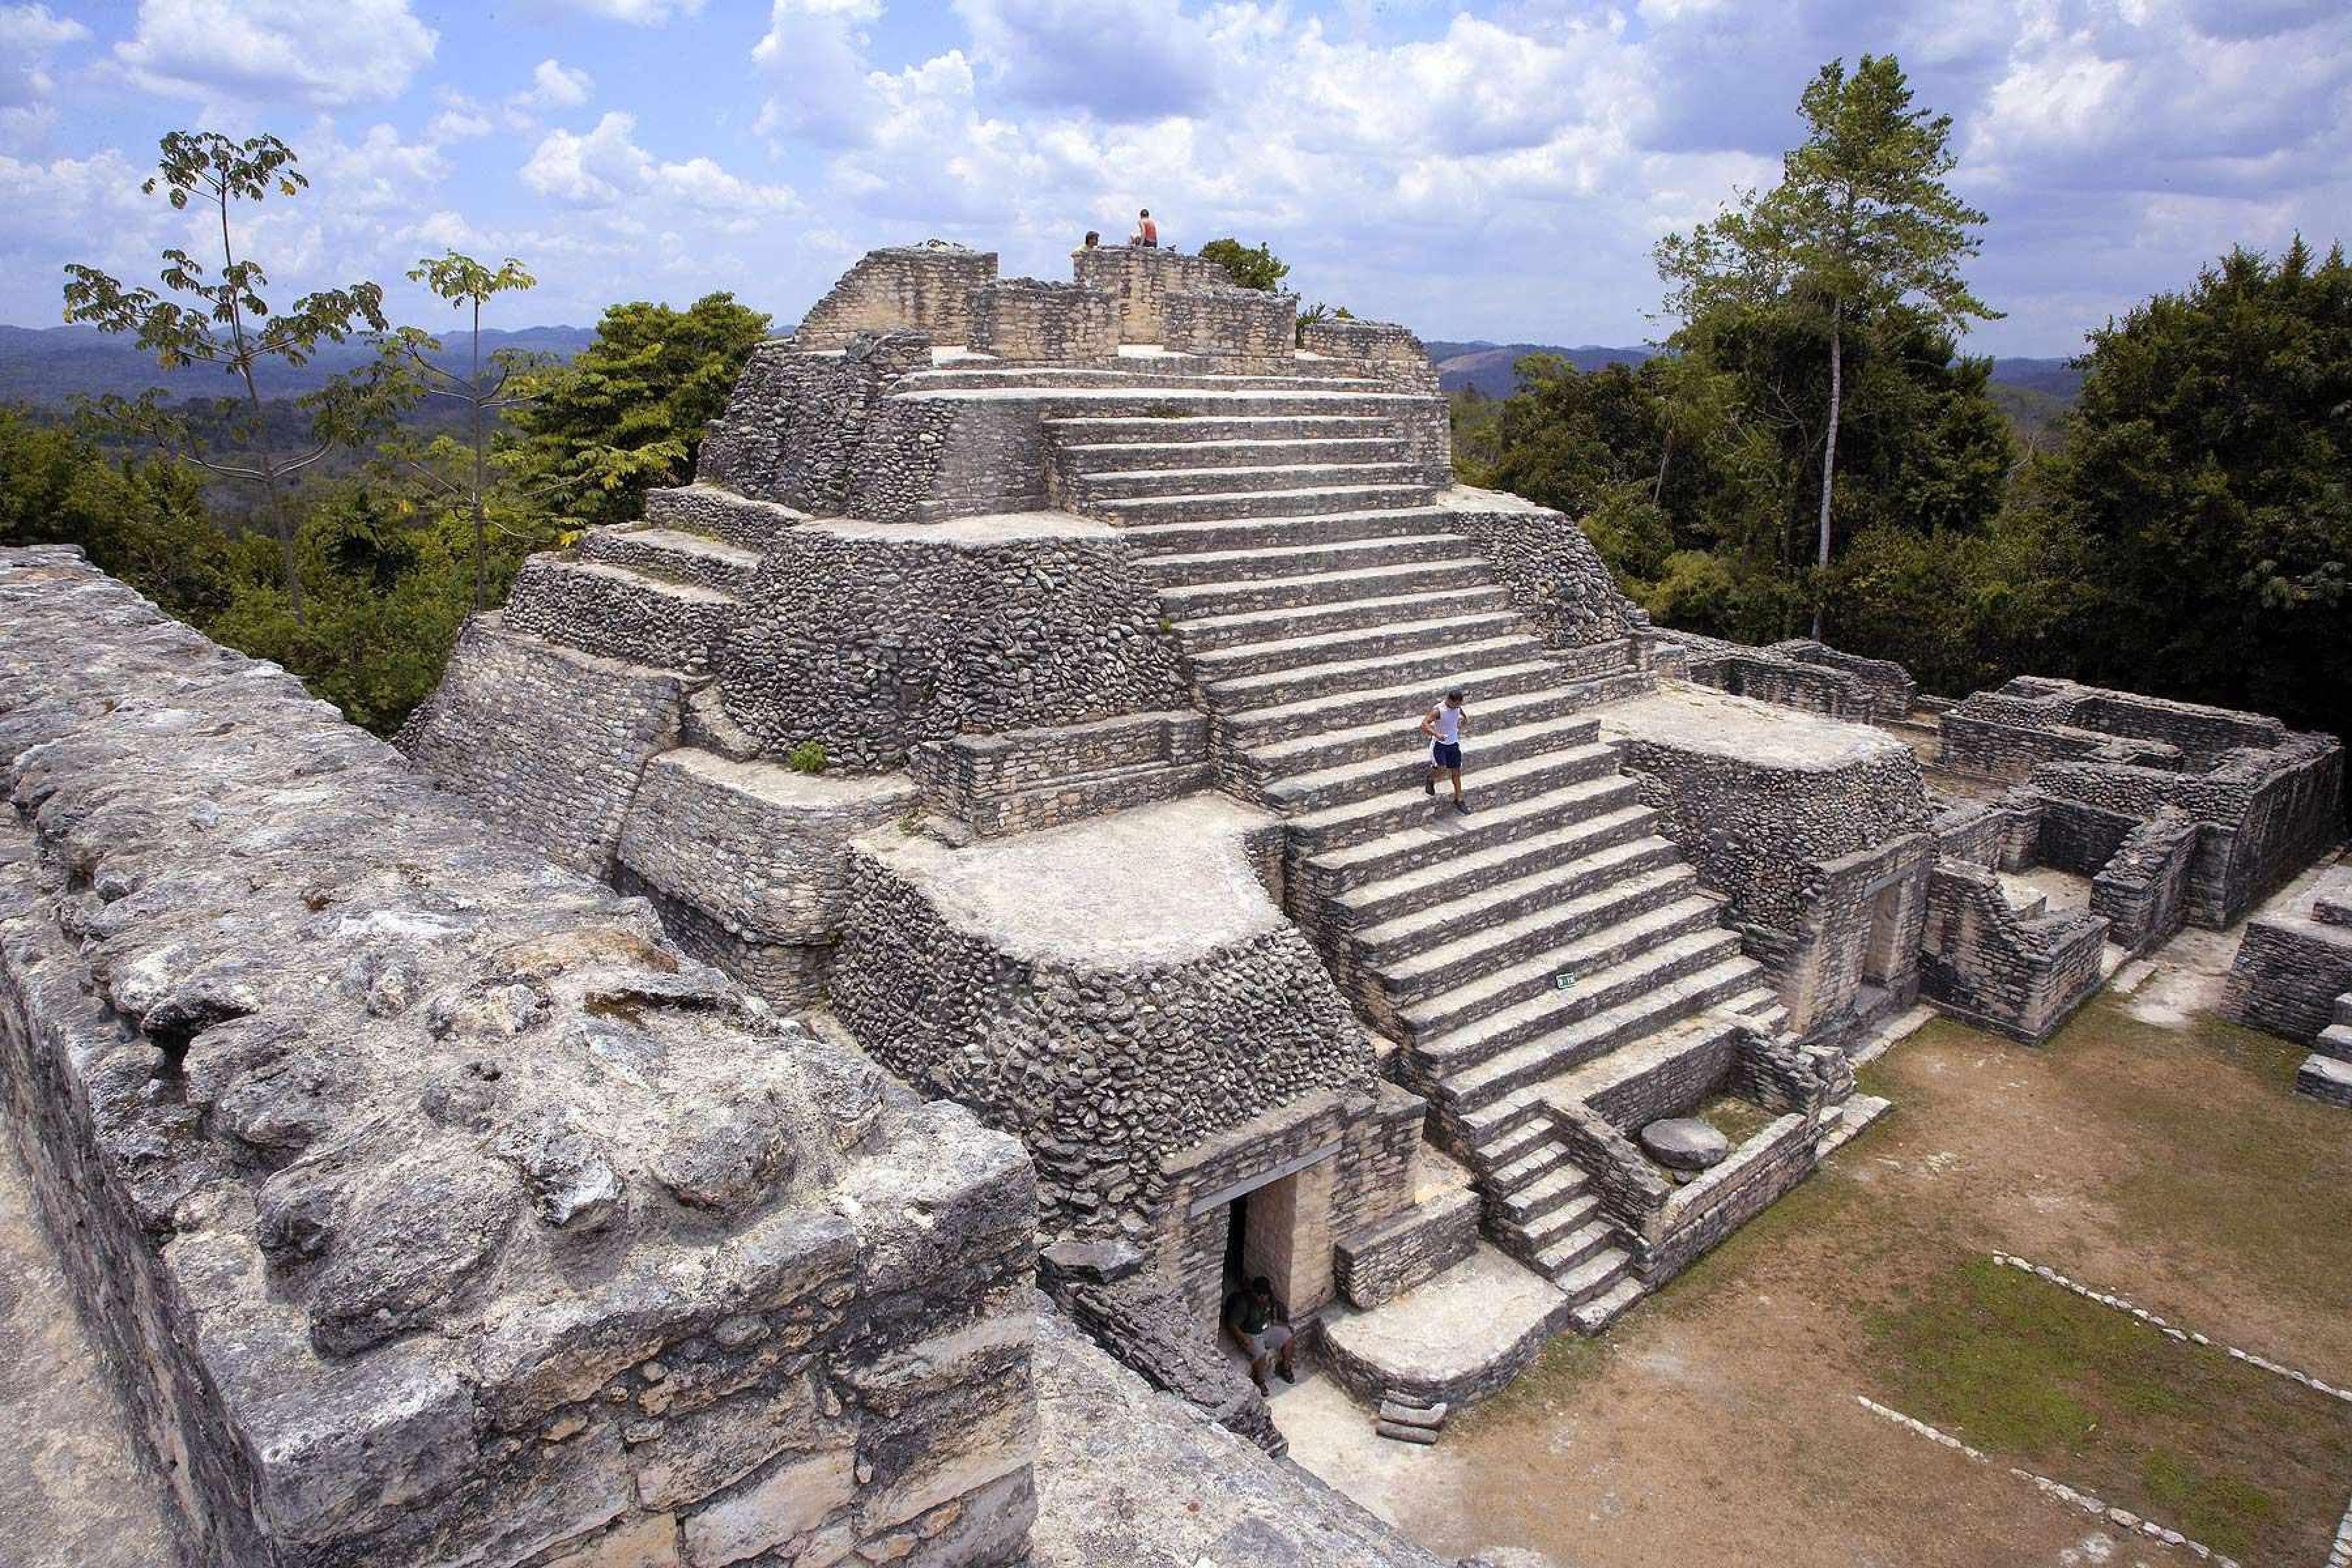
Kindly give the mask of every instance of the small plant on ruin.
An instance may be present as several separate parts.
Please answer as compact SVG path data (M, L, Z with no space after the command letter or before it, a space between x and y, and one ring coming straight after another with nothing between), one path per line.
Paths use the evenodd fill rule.
M810 775L821 774L827 766L828 759L824 745L817 740L808 740L796 744L786 756L786 765L794 772Z

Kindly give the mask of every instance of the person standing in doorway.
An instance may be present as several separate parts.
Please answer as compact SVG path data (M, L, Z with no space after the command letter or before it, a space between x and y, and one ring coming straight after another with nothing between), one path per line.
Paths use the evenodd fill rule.
M1447 692L1442 703L1425 715L1419 729L1432 739L1431 768L1423 792L1433 798L1442 775L1451 779L1454 812L1467 815L1468 808L1463 798L1460 739L1465 697L1461 691Z
M1148 210L1139 208L1138 227L1129 243L1141 247L1157 248L1159 245L1158 228Z

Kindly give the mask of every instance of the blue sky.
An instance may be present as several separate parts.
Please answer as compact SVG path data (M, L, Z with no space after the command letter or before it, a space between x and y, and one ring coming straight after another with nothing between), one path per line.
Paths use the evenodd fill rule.
M939 235L1000 250L1005 272L1066 277L1066 250L1088 226L1118 237L1140 204L1186 248L1223 233L1274 245L1303 295L1410 324L1426 336L1630 343L1656 332L1651 243L1776 172L1802 84L1825 58L1895 51L1927 106L1953 114L1961 191L1992 216L1971 280L2008 317L1975 331L1975 353L2069 353L2083 331L2240 242L2274 250L2298 229L2324 244L2352 226L2352 4L2338 0L1638 0L1619 5L1132 0L140 0L0 4L0 321L55 323L62 264L81 259L150 282L158 248L189 239L190 221L136 190L166 129L270 130L296 147L313 188L260 209L250 239L282 291L398 274L444 247L526 261L542 287L500 310L503 324L591 321L606 302L728 289L789 323L864 249ZM392 292L402 315L434 321L404 283Z

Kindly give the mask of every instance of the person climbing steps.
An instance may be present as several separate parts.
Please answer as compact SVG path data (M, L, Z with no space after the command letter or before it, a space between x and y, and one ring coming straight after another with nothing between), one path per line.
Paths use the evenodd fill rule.
M1432 738L1431 769L1423 792L1434 799L1438 779L1444 775L1451 779L1454 812L1466 815L1469 810L1463 797L1460 739L1465 697L1462 691L1447 692L1442 703L1424 716L1419 728Z

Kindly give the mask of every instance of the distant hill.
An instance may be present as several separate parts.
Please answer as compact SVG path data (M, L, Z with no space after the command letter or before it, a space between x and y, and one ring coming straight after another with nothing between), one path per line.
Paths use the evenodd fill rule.
M0 325L0 400L60 406L78 395L133 395L159 385L174 398L227 396L239 390L229 377L215 366L192 366L167 372L123 339L82 325L35 329ZM366 347L354 340L341 345L324 344L312 361L298 369L272 363L263 387L265 397L292 397L319 389L333 375L362 366L370 355ZM593 329L547 325L510 331L484 330L484 353L505 348L548 353L567 360L594 341ZM452 332L444 335L443 363L457 369L469 342Z
M1473 388L1488 396L1505 397L1517 388L1513 366L1522 355L1543 353L1565 358L1580 370L1589 372L1612 363L1638 364L1656 355L1657 350L1644 347L1562 346L1523 342L1508 343L1430 341L1425 344L1444 392ZM2082 384L2082 374L2064 358L1995 357L1991 381L2027 395L2001 400L2013 412L2043 420L2071 405Z

